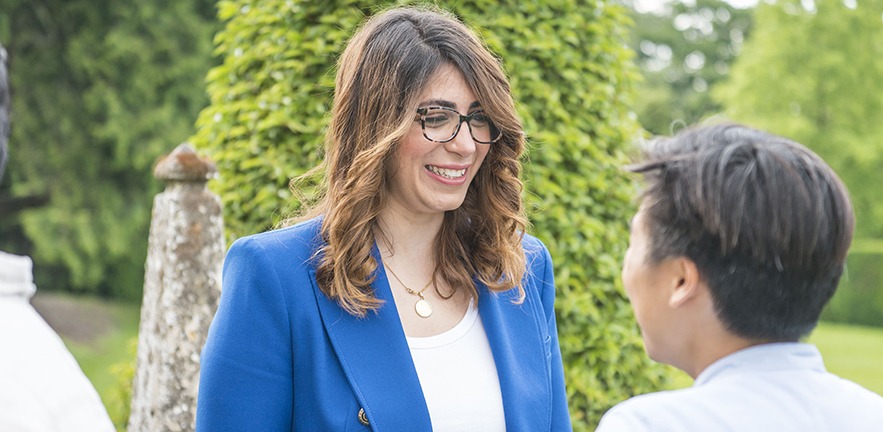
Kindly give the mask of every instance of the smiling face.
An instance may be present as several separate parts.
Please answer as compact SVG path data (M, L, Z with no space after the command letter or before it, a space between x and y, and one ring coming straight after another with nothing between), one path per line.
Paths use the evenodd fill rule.
M464 201L469 186L489 151L490 145L477 143L473 139L466 124L461 125L459 132L452 140L445 143L430 141L424 136L420 121L415 121L396 150L394 168L389 185L387 205L392 208L416 215L441 215L445 212L459 208ZM445 65L438 70L421 94L419 107L436 106L450 107L465 116L481 109L480 105L461 72L451 65Z

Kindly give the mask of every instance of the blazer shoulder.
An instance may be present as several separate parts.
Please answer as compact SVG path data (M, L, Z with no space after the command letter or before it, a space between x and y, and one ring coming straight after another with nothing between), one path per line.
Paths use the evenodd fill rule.
M525 250L526 254L537 254L537 253L541 254L548 249L543 242L535 236L525 233L522 239L522 245Z
M539 239L529 234L524 234L522 241L522 246L525 252L525 255L528 268L533 270L535 272L543 272L547 266L551 265L551 256L545 244Z
M321 236L321 219L315 218L291 226L242 237L238 239L231 245L230 250L246 249L256 247L263 250L271 256L281 256L309 258L320 248L323 243Z

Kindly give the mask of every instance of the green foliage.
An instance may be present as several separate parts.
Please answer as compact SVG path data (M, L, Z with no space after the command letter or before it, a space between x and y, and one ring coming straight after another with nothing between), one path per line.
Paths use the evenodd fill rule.
M450 8L479 32L493 50L504 60L531 144L525 175L529 191L527 198L535 234L547 244L556 262L559 328L571 409L576 430L590 430L609 406L632 395L664 387L666 374L647 360L629 306L618 283L619 266L628 238L627 222L633 211L634 185L620 168L626 161L625 150L639 130L626 108L637 73L630 64L631 54L624 44L629 21L624 9L601 1L537 1L503 2L475 0L457 2ZM209 152L219 165L220 179L215 186L224 201L226 223L233 238L269 228L300 203L288 190L289 178L300 175L318 163L333 90L334 62L352 33L365 16L378 8L372 1L295 2L282 0L240 0L219 2L220 16L227 26L216 38L217 50L224 62L209 73L210 106L200 114L197 133L191 141Z
M226 28L215 37L216 54L223 58L223 64L212 69L208 76L208 91L212 104L202 111L197 122L198 132L190 141L206 150L217 163L221 179L214 185L224 204L226 226L233 237L267 229L288 215L286 204L292 198L288 188L289 178L298 176L319 162L326 118L333 92L335 62L351 32L362 20L369 6L345 8L336 2L294 2L283 0L261 1L222 1L218 3L219 17L226 22Z
M728 75L731 64L740 52L743 42L751 30L752 20L751 10L734 7L724 0L697 0L687 4L683 0L674 2L662 11L641 13L633 12L636 24L632 33L630 45L635 50L644 79L638 88L639 97L634 105L642 126L649 132L659 135L667 135L687 125L695 124L703 118L722 111L721 105L713 100L709 90Z
M21 224L33 250L19 251L34 255L38 286L140 299L152 197L162 186L151 177L152 165L158 156L169 151L190 134L193 120L206 101L201 82L211 63L211 36L216 27L213 0L182 2L167 0L124 2L106 0L47 0L10 3L3 15L10 18L0 24L9 54L13 100L13 129L8 177L13 195L50 194L49 206L20 214Z
M105 403L108 407L108 412L111 416L114 425L118 431L126 431L131 410L132 391L136 366L138 338L135 336L128 341L128 352L130 357L111 366L111 372L117 379L115 385L110 389Z

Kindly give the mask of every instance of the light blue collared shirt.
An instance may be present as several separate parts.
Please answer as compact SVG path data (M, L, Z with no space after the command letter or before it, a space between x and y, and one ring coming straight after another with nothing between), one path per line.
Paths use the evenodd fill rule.
M653 393L634 397L617 405L605 414L596 432L685 431L720 432L726 431L779 432L823 432L878 432L883 431L883 397L826 371L821 355L815 346L802 343L773 343L754 346L731 354L713 363L698 376L693 386L686 389Z

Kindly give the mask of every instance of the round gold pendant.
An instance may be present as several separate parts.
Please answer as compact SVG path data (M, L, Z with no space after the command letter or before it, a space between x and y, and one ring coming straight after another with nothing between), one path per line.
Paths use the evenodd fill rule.
M423 318L428 318L433 313L432 307L430 303L424 299L421 299L416 302L415 306L415 310L418 315Z

